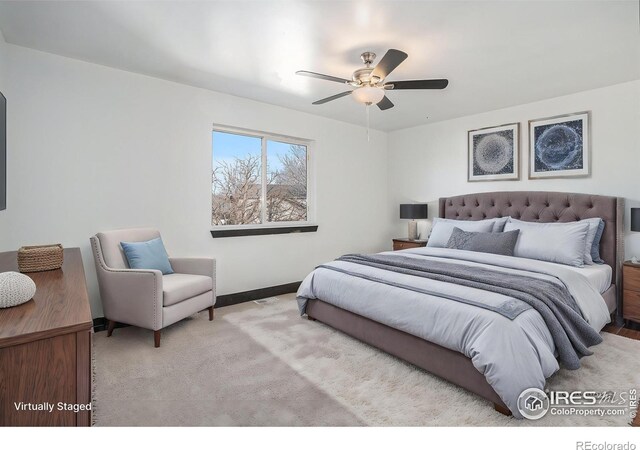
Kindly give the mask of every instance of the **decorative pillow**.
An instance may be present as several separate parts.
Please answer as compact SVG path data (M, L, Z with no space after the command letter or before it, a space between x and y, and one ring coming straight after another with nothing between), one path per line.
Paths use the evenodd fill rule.
M505 224L504 232L520 229L520 233L514 251L514 256L552 262L579 267L584 266L584 253L589 224L585 222L549 223L527 222L511 219Z
M455 226L446 247L448 248L503 255L509 256L513 256L516 243L518 238L519 230L515 230L506 232L470 232L464 231Z
M138 242L120 242L130 268L135 269L152 269L159 270L165 275L174 273L168 258L166 250L160 237L148 241Z
M442 248L446 247L454 228L457 227L463 231L478 232L491 232L495 226L495 222L502 219L491 219L478 221L464 220L457 220L438 218L434 218L432 227L428 242L427 243L427 247L438 247Z
M605 221L601 219L599 224L592 244L591 251L591 255L592 259L595 264L605 264L605 261L600 257L599 247L605 226Z

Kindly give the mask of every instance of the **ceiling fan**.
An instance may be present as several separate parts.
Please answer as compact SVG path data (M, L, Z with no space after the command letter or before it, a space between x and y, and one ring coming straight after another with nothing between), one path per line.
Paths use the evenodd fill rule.
M313 102L314 105L323 104L351 94L356 101L367 105L376 104L382 110L391 109L394 105L386 95L386 91L414 89L444 89L449 84L447 79L416 80L396 81L386 82L386 77L408 57L407 53L394 49L390 49L375 67L371 67L377 55L372 52L363 52L360 57L366 66L353 72L351 80L309 71L298 70L295 74L349 85L356 88Z

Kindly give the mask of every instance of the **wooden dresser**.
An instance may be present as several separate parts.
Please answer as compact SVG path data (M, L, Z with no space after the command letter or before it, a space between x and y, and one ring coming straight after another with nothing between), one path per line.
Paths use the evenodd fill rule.
M91 402L91 344L92 322L80 249L64 249L64 266L58 270L26 274L34 280L37 290L33 300L15 307L0 309L0 426L91 426L91 411L86 408ZM0 272L18 271L16 252L0 253Z
M629 320L636 322L640 322L640 264L635 264L630 261L625 261L623 267L623 318Z

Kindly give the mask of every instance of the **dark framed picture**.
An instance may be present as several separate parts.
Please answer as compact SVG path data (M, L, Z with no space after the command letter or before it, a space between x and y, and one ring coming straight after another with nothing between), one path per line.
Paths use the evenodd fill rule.
M529 179L586 176L590 175L590 113L588 111L529 121Z
M519 180L519 123L512 123L503 125L472 130L468 131L468 181Z

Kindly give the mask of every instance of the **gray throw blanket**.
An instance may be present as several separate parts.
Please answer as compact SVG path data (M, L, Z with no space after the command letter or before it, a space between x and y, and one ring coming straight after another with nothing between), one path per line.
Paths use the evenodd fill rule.
M557 284L547 280L493 270L492 269L431 260L422 260L402 255L360 255L354 254L341 257L337 260L374 267L381 269L465 286L490 291L514 298L528 304L541 315L551 334L558 352L559 359L567 369L576 369L580 367L580 358L593 353L587 348L602 342L602 338L583 318L575 301L563 283ZM329 265L320 267L331 268Z

